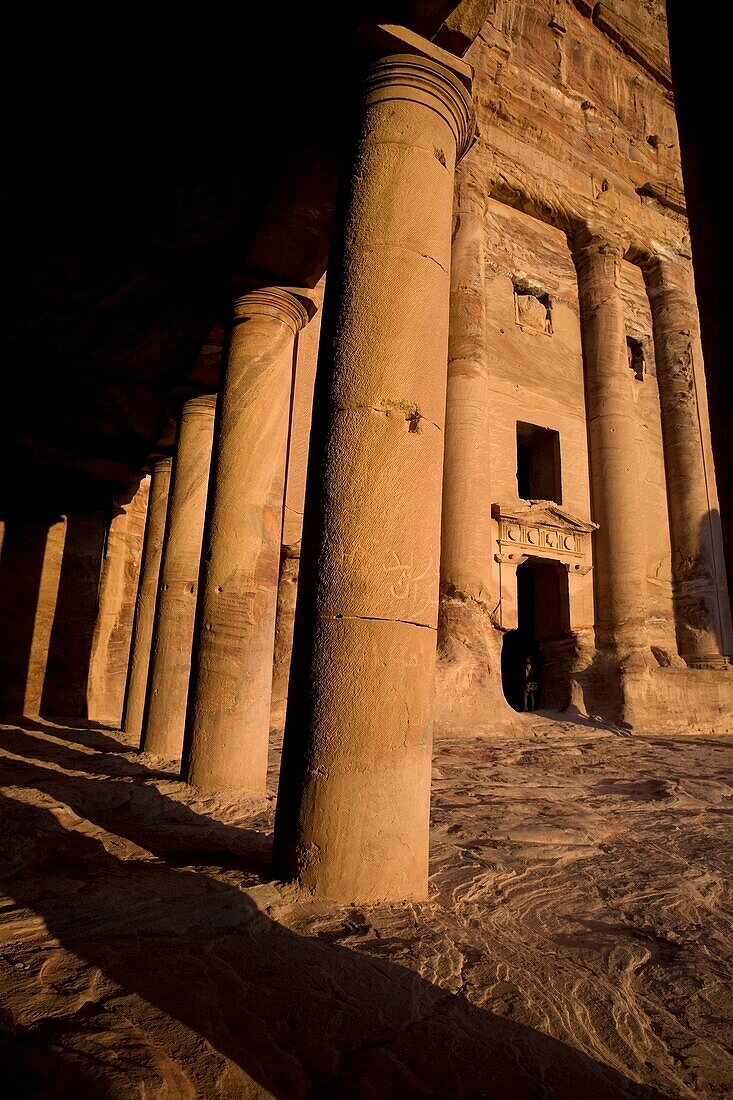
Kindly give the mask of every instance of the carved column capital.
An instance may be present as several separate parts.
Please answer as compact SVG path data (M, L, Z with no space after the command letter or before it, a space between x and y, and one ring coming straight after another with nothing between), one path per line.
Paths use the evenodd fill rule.
M363 100L365 105L394 100L404 100L423 105L439 113L450 126L456 141L456 161L460 160L470 148L474 138L475 116L470 88L470 78L463 70L468 68L456 60L456 68L436 59L416 53L399 52L380 57L372 63L364 79Z
M528 560L528 555L519 553L497 553L494 554L494 559L498 564L507 565L514 567L518 567Z
M172 463L172 456L165 456L156 459L151 465L151 473L155 475L157 474L164 473L170 470Z
M232 324L235 325L255 316L268 316L288 325L296 335L318 311L314 295L307 290L281 287L265 287L250 291L237 297L234 302Z
M617 264L623 259L627 249L627 243L618 236L612 235L605 230L583 223L569 235L569 241L572 253L575 259L591 258L596 256L610 258Z
M208 393L193 396L185 399L182 405L181 412L181 417L207 415L214 416L216 405L216 393Z
M696 308L694 283L691 268L686 261L678 257L671 257L660 254L655 254L648 257L641 266L650 300L659 295L673 295L679 298L678 306L691 316L696 325Z

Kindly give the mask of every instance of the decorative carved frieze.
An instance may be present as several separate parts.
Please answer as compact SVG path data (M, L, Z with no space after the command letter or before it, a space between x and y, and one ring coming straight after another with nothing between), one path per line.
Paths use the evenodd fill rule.
M587 574L591 568L590 535L599 525L575 516L550 501L532 501L521 507L496 503L492 505L492 515L499 525L498 543L499 549L495 556L496 562L518 565L529 556L550 558L563 562L572 573Z

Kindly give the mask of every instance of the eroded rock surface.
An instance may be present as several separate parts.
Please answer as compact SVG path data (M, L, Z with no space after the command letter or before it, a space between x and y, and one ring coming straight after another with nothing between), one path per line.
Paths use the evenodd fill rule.
M134 755L120 733L30 721L2 728L2 863L3 1074L13 1096L210 1097L300 1096L726 1097L733 1083L733 1063L725 1047L731 1010L731 857L725 829L732 807L731 737L627 738L615 730L530 717L505 736L437 742L434 763L430 900L426 904L333 908L272 883L268 873L272 800L265 809L194 798L162 761ZM272 745L271 790L279 751Z

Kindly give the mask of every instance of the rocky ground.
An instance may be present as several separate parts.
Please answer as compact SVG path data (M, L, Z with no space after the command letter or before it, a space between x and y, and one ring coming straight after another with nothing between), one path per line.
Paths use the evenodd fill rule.
M733 939L731 896L732 737L632 738L613 730L522 715L512 733L437 740L435 756L431 888L427 904L337 909L299 898L267 876L273 800L264 809L196 799L163 763L135 755L118 732L25 719L0 730L2 814L0 949L3 1047L0 1070L4 1096L57 1098L414 1097L576 1098L729 1096L733 1085L731 1046Z

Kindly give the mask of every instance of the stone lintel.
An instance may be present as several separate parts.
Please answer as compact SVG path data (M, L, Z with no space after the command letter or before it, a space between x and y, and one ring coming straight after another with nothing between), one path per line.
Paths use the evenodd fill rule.
M364 51L376 56L387 56L392 54L411 55L427 59L450 70L470 93L472 88L473 76L473 69L471 65L410 29L395 24L379 23L368 23L363 26L360 32L360 44Z
M560 561L568 567L569 571L585 575L591 568L590 562L577 560L589 558L591 532L598 529L598 525L575 516L549 501L530 502L528 508L496 503L492 505L492 516L499 524L499 541L500 555L496 558L514 558L517 553Z

